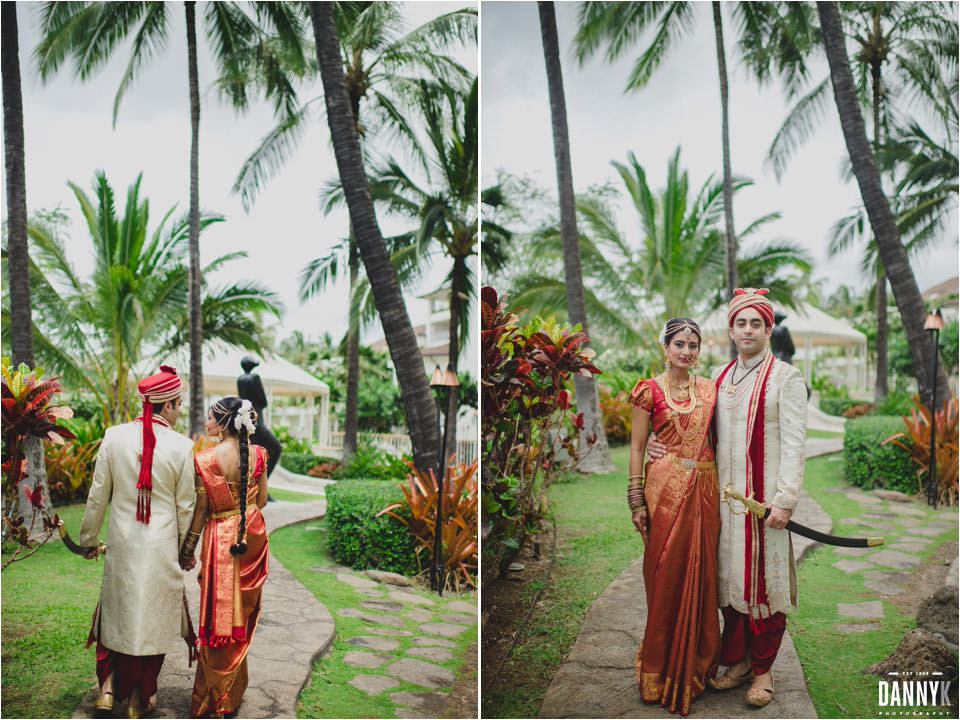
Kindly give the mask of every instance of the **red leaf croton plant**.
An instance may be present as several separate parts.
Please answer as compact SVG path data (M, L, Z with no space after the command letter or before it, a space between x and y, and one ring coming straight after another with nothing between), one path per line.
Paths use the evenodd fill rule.
M73 413L69 407L51 405L51 398L62 390L57 378L41 381L42 368L31 369L24 363L13 369L8 358L0 360L0 396L2 400L2 421L3 523L3 540L15 543L17 547L0 569L5 568L11 563L33 554L55 532L59 518L55 515L51 516L43 506L43 478L34 478L33 488L22 481L27 474L27 460L24 453L26 438L34 437L60 444L75 437L70 430L57 424L59 419L72 417ZM18 515L18 494L22 489L34 510L29 525L22 515ZM43 519L43 531L37 535L30 534L38 515Z
M482 408L481 431L482 454L481 477L481 500L484 576L490 570L501 573L520 550L528 535L535 531L546 510L545 491L558 474L575 466L585 451L578 451L578 436L583 427L583 415L571 409L570 377L576 373L589 377L601 373L591 362L595 352L583 347L589 337L578 328L566 329L549 320L538 318L525 328L518 325L520 307L508 311L503 298L489 285L481 290L481 386ZM597 438L586 438L589 447Z

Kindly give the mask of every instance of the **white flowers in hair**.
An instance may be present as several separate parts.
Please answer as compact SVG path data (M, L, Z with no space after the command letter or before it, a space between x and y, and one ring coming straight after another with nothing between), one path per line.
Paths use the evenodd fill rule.
M658 339L659 345L666 345L666 339L667 323L665 323L659 334Z
M249 400L243 399L234 419L234 425L236 430L240 432L242 428L246 428L248 435L253 435L255 431L254 417L255 415L251 402Z

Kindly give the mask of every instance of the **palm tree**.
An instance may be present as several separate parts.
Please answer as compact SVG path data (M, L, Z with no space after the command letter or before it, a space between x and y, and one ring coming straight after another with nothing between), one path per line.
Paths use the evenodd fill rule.
M559 201L567 313L572 324L581 326L582 330L589 334L585 302L577 227L568 130L556 25L554 2L538 2L539 15L549 94ZM600 473L609 472L613 469L599 405L599 397L594 379L575 374L573 378L577 409L583 413L584 425L580 434L580 449L585 450L587 438L595 436L597 441L591 451L583 457L577 467L583 471ZM584 343L584 349L589 349L589 343Z
M862 110L872 114L872 144L875 155L889 136L898 101L926 106L952 102L953 91L940 78L946 69L955 74L956 64L957 23L950 3L854 2L841 5L847 36L854 40L857 51L849 57L855 69L855 87ZM829 78L825 77L795 103L767 152L779 177L795 150L811 136L829 99ZM886 274L882 264L870 262L869 242L865 256L876 280L877 366L875 395L878 403L887 393L887 348L888 340ZM811 8L803 3L796 3L788 19L773 12L764 20L768 31L775 22L790 29L784 34L802 38L808 52L795 55L786 61L797 68L798 75L807 76L807 57L820 43ZM792 95L798 95L798 85L792 88ZM951 123L945 118L945 125L951 133ZM759 32L759 37L770 36L770 32Z
M687 171L680 168L678 147L668 164L665 187L657 193L650 187L646 172L631 152L626 163L613 162L643 232L638 245L630 242L617 227L612 205L604 196L585 196L577 201L584 232L580 236L587 308L598 336L614 343L643 348L651 358L660 355L656 339L665 320L672 316L706 314L725 300L715 290L723 276L723 235L720 229L723 218L722 184L711 177L692 195ZM787 239L752 242L738 258L738 274L755 286L770 286L773 300L789 306L795 297L795 285L783 276L786 270L810 271L809 253ZM558 228L553 224L532 236L537 255L527 262L532 270L511 282L516 292L512 301L542 315L556 314L562 308L563 284L553 278L551 268L558 264L561 252ZM769 213L751 222L737 236L746 239L764 232L768 224L780 218L779 213ZM733 193L753 184L745 178L733 177Z
M19 54L17 3L9 2L0 5L0 22L3 28L0 43L0 73L2 77L7 214L8 269L7 281L10 297L10 335L11 357L13 368L24 362L33 369L35 364L32 337L32 318L28 268L26 187L23 114ZM45 460L43 444L39 438L30 437L24 442L28 476L34 485L41 484L45 504L50 504L45 481ZM18 515L28 518L32 517L28 501L20 493Z
M904 248L900 241L895 219L884 196L879 173L866 135L845 47L845 38L839 11L835 3L817 2L824 47L830 68L831 83L844 137L851 163L878 247L878 252L893 290L913 358L917 382L922 396L931 397L933 387L924 369L930 366L934 351L922 330L926 313L924 304ZM935 381L946 388L946 375L942 367Z
M11 351L13 367L25 362L30 368L34 366L27 243L27 218L23 116L18 43L17 3L2 4L2 74L7 213L8 281L11 309Z
M42 80L46 80L56 72L68 53L73 54L75 75L84 80L104 66L122 39L133 35L131 54L115 97L113 119L115 124L122 97L140 72L166 44L171 13L176 6L165 2L46 2L41 11L41 25L44 36L35 53ZM302 22L292 3L253 3L256 18L250 17L234 2L211 2L206 5L204 24L219 72L220 87L238 109L245 109L247 101L244 77L249 75L251 63L272 81L261 83L267 97L274 99L278 114L289 113L292 84L283 76L286 70L301 73L307 68L301 42ZM197 60L196 3L190 0L183 5L185 10L191 129L189 233L189 265L190 373L193 378L202 378L201 273L199 254L200 211L199 206L199 126L200 110ZM204 422L202 384L190 383L189 412L191 434L201 431ZM275 42L263 27L269 27L280 42Z
M578 58L582 62L591 56L606 42L606 61L613 62L630 49L644 30L654 28L653 39L634 64L627 87L628 91L642 88L662 64L676 40L694 27L693 2L649 2L631 3L609 2L584 2L579 7L579 29L574 41ZM737 248L732 207L733 183L730 156L728 105L729 99L722 21L719 2L713 2L712 6L717 55L717 64L720 87L722 120L721 131L725 233L724 252L725 280L728 298L732 297L733 291L738 283L736 264ZM737 3L732 12L744 27L743 15L749 10L740 6L758 3Z
M74 183L69 183L84 217L94 250L94 270L89 280L78 275L67 259L60 225L65 217L60 213L41 215L29 224L31 245L30 276L32 297L41 320L34 329L35 352L45 367L53 368L69 384L90 391L103 409L106 424L128 419L132 390L128 380L134 368L151 357L161 358L173 349L186 345L188 278L188 217L170 222L175 208L170 208L153 231L149 231L149 201L140 197L140 176L128 189L121 217L117 214L112 187L102 172L95 176L93 198ZM275 294L253 282L238 281L220 288L208 288L202 301L202 325L206 338L256 350L263 341L261 329L251 316L262 312L280 316ZM236 252L215 259L202 270L209 272L246 253ZM203 214L200 218L200 229L223 220L222 216ZM5 306L4 321L10 315Z
M339 2L334 4L335 21L341 45L342 64L357 136L362 143L371 138L392 139L404 144L415 156L424 159L417 134L405 114L408 104L406 97L419 80L409 73L421 73L462 86L470 74L444 52L476 35L477 13L475 9L465 8L441 15L406 33L400 33L404 18L398 4L390 2ZM279 123L244 162L233 188L248 208L262 187L294 151L314 111L316 98L299 105ZM351 304L346 342L347 372L343 454L347 457L356 450L358 419L357 413L359 360L359 329L355 306ZM351 297L355 296L360 278L360 262L351 229L346 261ZM313 292L302 295L303 299L323 289L325 282L315 284L305 276L302 288L313 286ZM305 272L319 272L329 257L311 261ZM327 213L332 205L327 201Z
M332 4L312 1L309 7L315 37L317 57L324 89L324 97L334 152L354 234L373 294L400 386L412 445L414 466L425 472L437 465L438 439L436 431L436 412L423 366L422 358L380 230L376 220L356 131L356 122L342 71L340 47Z
M470 297L474 294L474 275L470 262L476 255L478 227L477 196L478 168L478 85L475 77L466 92L442 83L420 80L416 84L416 105L423 120L426 142L422 143L427 170L427 184L419 183L392 157L372 168L369 180L372 198L392 212L415 220L419 226L409 233L388 239L393 266L401 286L419 281L428 270L434 257L440 254L452 264L444 283L449 287L449 321L448 364L457 372L460 350L466 342L469 328L466 320ZM450 447L456 447L456 423L459 400L457 394L451 393L445 415L445 429ZM339 185L327 193L328 202L343 200ZM363 283L357 288L361 297L366 289Z

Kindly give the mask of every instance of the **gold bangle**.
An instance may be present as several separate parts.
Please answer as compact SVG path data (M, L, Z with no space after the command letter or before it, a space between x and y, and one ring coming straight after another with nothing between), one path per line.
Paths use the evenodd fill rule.
M641 473L641 474L628 475L628 481L631 480L638 478L640 479L644 479L645 477L645 473Z

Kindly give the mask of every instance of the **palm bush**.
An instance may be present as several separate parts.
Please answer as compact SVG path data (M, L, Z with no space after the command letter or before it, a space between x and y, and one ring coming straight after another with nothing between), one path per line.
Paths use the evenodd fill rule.
M100 408L104 425L130 418L133 391L129 379L141 363L187 344L188 244L188 218L171 221L175 207L169 208L153 231L148 230L150 217L148 200L140 196L141 175L129 187L119 215L114 192L103 171L95 175L92 197L74 183L68 183L80 207L92 245L94 265L91 277L80 276L67 258L63 213L41 213L29 224L31 297L35 311L34 347L39 362L54 369L72 388L87 390ZM204 339L221 341L231 346L257 350L265 341L257 315L268 313L280 317L280 307L275 294L254 281L238 280L219 287L204 287L201 310ZM245 254L236 252L216 258L202 269L206 274ZM201 229L223 220L222 215L204 214L200 221ZM4 320L9 318L9 298L4 296ZM8 333L9 323L4 321L4 333Z

